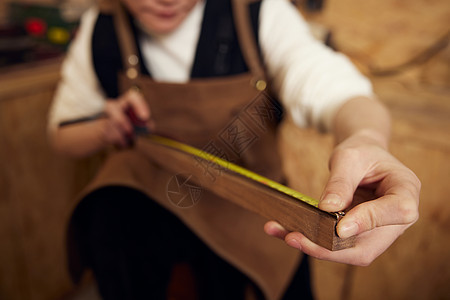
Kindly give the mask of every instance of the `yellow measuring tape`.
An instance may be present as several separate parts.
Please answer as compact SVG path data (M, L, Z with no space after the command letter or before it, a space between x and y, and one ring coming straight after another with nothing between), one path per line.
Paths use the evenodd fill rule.
M171 139L156 135L148 135L147 137L154 142L185 152L218 165L224 168L260 183L308 204L317 208L318 208L318 201L297 191L276 182L242 167L220 158L209 153L188 145Z

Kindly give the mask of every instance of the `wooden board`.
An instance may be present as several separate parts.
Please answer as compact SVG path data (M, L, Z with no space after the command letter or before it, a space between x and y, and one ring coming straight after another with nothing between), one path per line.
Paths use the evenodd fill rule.
M221 197L258 214L268 219L277 221L288 230L300 232L317 244L330 250L339 250L353 246L354 238L344 239L339 238L336 233L336 226L339 219L337 214L328 213L306 203L228 170L220 166L213 166L208 168L217 172L214 180L206 179L204 169L199 164L200 158L171 147L158 143L146 138L145 142L152 144L151 151L153 155L150 158L163 167L175 173L187 173L194 176L190 179ZM214 164L208 160L207 164Z

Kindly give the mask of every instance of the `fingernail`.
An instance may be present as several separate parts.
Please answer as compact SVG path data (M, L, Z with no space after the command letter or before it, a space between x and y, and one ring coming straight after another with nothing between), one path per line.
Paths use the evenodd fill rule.
M333 194L329 194L331 195L327 195L320 203L322 207L323 205L327 206L335 207L339 207L342 205L342 201L339 196Z
M356 223L352 222L346 222L348 223L340 224L338 226L338 231L339 237L343 238L347 238L355 235L358 231L358 226Z
M273 229L276 229L277 231L281 231L280 232L285 230L285 228L278 223L272 223L271 225Z
M286 243L290 246L295 248L299 250L301 250L301 246L299 241L296 239L293 238L286 241Z
M272 222L268 224L270 226L266 227L266 231L269 235L274 236L279 238L284 239L285 234L284 233L285 229L279 224L275 222Z

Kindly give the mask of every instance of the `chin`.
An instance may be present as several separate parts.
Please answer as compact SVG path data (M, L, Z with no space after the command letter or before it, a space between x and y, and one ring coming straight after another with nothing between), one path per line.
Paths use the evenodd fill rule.
M178 20L165 20L157 19L155 20L142 20L141 23L149 33L160 34L167 34L173 31L179 26L181 22Z

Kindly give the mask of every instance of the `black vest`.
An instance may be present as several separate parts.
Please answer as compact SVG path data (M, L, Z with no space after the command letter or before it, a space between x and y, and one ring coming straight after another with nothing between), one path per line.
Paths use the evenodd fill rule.
M248 68L244 60L237 37L230 0L207 0L205 7L204 15L190 78L201 78L234 75L247 72ZM99 14L92 37L92 53L94 68L102 87L109 98L118 98L118 82L117 75L123 68L118 42L111 15ZM258 42L258 25L260 2L255 2L249 6L250 19L256 41ZM135 41L141 61L143 61L140 47L138 41L138 30L132 21L131 23ZM141 62L141 73L146 75L151 76L145 65Z

